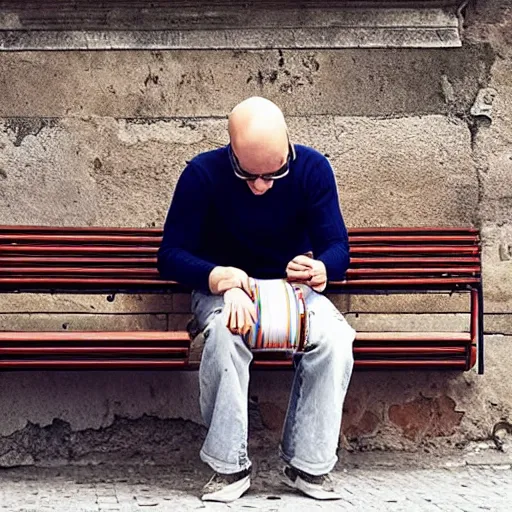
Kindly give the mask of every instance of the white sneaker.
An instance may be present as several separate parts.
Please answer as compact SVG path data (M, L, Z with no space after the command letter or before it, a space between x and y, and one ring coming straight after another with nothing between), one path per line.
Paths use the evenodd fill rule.
M203 487L204 493L201 499L204 501L213 501L226 503L231 502L241 497L250 487L250 478L251 468L235 474L223 474L215 473L207 484Z
M334 500L341 499L341 495L335 491L332 480L329 475L313 476L298 470L289 466L286 466L283 471L284 476L283 481L287 486L298 490L308 496L318 500Z

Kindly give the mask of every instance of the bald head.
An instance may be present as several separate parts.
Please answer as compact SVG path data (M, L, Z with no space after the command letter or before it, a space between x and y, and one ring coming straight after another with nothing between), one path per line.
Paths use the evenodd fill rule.
M267 99L259 97L251 97L238 104L229 115L228 130L232 147L243 169L254 174L262 174L274 172L285 163L288 153L288 136L286 124L283 114L277 105Z

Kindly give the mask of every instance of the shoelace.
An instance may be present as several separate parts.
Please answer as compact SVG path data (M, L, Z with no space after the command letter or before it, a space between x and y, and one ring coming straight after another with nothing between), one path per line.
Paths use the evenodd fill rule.
M234 474L225 475L218 473L214 473L210 479L204 487L205 489L218 490L223 487L242 479L246 477L251 472L251 468Z
M224 476L217 473L214 473L210 479L206 484L204 487L205 490L214 491L218 490L227 485L230 483L227 478L224 477Z

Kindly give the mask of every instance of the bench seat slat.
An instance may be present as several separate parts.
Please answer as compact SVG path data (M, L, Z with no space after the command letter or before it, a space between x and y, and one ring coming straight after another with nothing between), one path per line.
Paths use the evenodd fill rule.
M96 342L111 341L119 342L128 341L161 342L159 341L189 343L190 339L187 331L55 331L28 331L18 332L0 331L0 343L7 341L16 342L21 342L76 341ZM391 332L385 331L373 332L357 331L355 343L360 342L368 343L373 342L452 342L471 343L471 333L463 332L422 332L418 331L404 332Z
M410 355L427 354L431 355L438 354L446 355L457 354L467 354L467 346L446 347L448 346L438 347L427 346L425 347L410 347L412 346L402 347L391 346L387 347L355 347L354 349L354 354L369 354L376 355L374 354L401 355Z
M63 354L68 355L97 355L101 353L106 353L114 356L133 355L142 355L165 356L179 354L184 356L188 355L189 347L175 347L171 346L165 347L145 347L113 346L50 346L12 347L0 346L0 356L23 355L50 355L54 356Z
M166 332L154 331L122 332L57 331L53 332L0 332L0 369L59 369L162 369L171 368L188 370L196 367L187 363L190 343L187 331ZM469 333L453 332L358 332L354 345L355 367L361 369L376 369L439 368L454 369L466 367L472 338ZM292 361L282 353L254 353L254 367L269 369L292 369ZM51 343L82 343L78 346L61 345L56 346ZM106 346L115 343L134 343L137 345ZM393 345L393 343L410 342L415 345ZM159 342L166 342L167 346L160 346ZM368 346L369 342L378 346ZM150 346L155 342L159 346ZM14 346L7 345L15 342Z
M177 369L193 369L189 365L187 359L178 359L156 360L145 359L133 360L103 360L99 359L77 360L68 360L64 359L60 360L28 359L23 360L0 360L0 369L100 369L136 369L143 370L159 368L162 369L172 368Z
M40 359L26 359L22 360L0 360L0 369L49 369L53 368L70 369L140 369L138 370L177 368L185 370L192 370L197 369L197 365L190 365L187 360L174 359L160 360L145 359L115 360L89 359L83 360L50 359L46 360ZM419 368L446 369L460 369L466 366L465 358L456 360L437 360L433 359L415 360L355 360L355 368L376 369L408 369L412 367ZM263 368L286 369L292 368L292 362L288 360L265 361L261 360L252 362L255 369Z
M396 368L407 369L412 367L419 368L465 368L467 364L466 362L466 358L458 358L460 359L446 360L427 359L421 360L392 360L388 359L376 360L363 360L355 361L356 367L369 369L372 368L379 368L383 369Z
M464 332L409 332L371 332L357 331L355 342L365 343L376 342L425 342L427 341L435 343L454 342L469 343L472 341L470 333Z
M390 359L374 360L355 360L353 365L357 368L362 369L401 369L406 370L412 368L435 369L464 369L466 366L466 361L464 357L456 360L438 360L434 359L414 360L394 360ZM274 369L278 370L292 367L292 362L287 360L261 360L252 362L255 369Z
M64 346L47 345L43 346L20 347L18 346L0 346L0 356L23 355L60 355L64 354L73 355L93 355L101 353L106 353L114 355L143 355L164 356L174 354L188 354L188 347L158 346L154 347L126 346ZM447 347L433 347L429 346L423 347L398 347L394 346L382 347L362 347L354 346L354 354L370 354L375 355L379 354L396 355L412 355L425 354L434 355L467 354L467 347L463 346Z
M124 342L131 341L154 342L180 343L188 345L190 342L189 334L185 331L42 331L30 331L18 332L0 331L0 343L8 341L22 343L37 343L41 342L45 343L49 341L70 342L74 341L79 342Z

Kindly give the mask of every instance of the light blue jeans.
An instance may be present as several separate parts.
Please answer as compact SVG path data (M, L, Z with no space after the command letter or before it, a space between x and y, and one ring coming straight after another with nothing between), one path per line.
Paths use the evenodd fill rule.
M302 354L296 354L295 373L280 446L280 453L285 462L298 469L313 475L321 475L330 472L336 463L343 404L353 369L352 344L356 333L332 303L324 296L312 291L306 299L310 322L308 349ZM224 303L222 297L195 291L192 295L192 308L197 329L204 332L205 342L199 373L201 414L209 430L200 453L201 459L219 473L230 474L244 470L251 465L248 455L248 404L249 366L252 360L252 353L240 336L232 334L225 325L225 318L222 312Z

